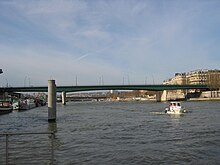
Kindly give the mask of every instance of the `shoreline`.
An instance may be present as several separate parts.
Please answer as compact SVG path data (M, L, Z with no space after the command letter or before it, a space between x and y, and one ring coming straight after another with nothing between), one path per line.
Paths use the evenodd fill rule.
M191 98L187 100L189 101L220 101L220 97L216 98Z

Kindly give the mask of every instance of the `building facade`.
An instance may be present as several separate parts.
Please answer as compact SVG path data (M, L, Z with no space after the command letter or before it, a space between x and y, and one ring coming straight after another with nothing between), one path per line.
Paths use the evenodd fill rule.
M208 85L211 90L212 91L202 92L200 96L201 97L207 98L220 97L220 70L216 69L212 70L205 69L201 70L203 69L199 70L196 70L184 73L175 73L175 75L174 77L164 81L163 84L172 85L174 84L179 85L183 85L187 84L192 85L201 84ZM197 97L195 93L200 91L193 89L189 89L191 90L175 90L163 92L165 96L164 98L166 98L163 100L173 100L186 98L191 97ZM191 95L194 94L195 96Z
M196 70L184 73L175 73L175 75L174 77L164 81L163 84L173 84L182 85L187 84L191 85L196 84L205 84L213 86L219 86L220 84L220 70L217 69L213 70L203 69L205 70Z

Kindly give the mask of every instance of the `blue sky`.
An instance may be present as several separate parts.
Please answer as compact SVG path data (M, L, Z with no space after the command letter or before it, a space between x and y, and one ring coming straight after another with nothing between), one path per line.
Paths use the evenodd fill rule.
M124 78L124 84L162 83L162 81L173 76L175 72L185 72L198 69L219 69L220 59L220 0L214 0L123 0L33 0L0 0L0 67L4 72L0 77L0 86L5 86L7 82L10 86L47 85L47 79L55 79L57 85L75 85L77 76L78 85L95 85L99 84L101 78L104 84L122 84Z

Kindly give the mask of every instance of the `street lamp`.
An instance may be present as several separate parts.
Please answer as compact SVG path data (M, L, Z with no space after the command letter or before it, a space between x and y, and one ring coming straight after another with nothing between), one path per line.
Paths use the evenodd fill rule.
M8 87L8 80L6 79L5 78L6 82L6 87Z
M26 87L26 82L27 76L25 76L24 81L24 87Z

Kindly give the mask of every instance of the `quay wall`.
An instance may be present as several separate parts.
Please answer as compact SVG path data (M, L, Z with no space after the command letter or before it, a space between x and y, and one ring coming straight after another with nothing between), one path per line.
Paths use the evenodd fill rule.
M220 97L216 98L203 98L199 97L201 98L190 98L189 101L220 101Z

